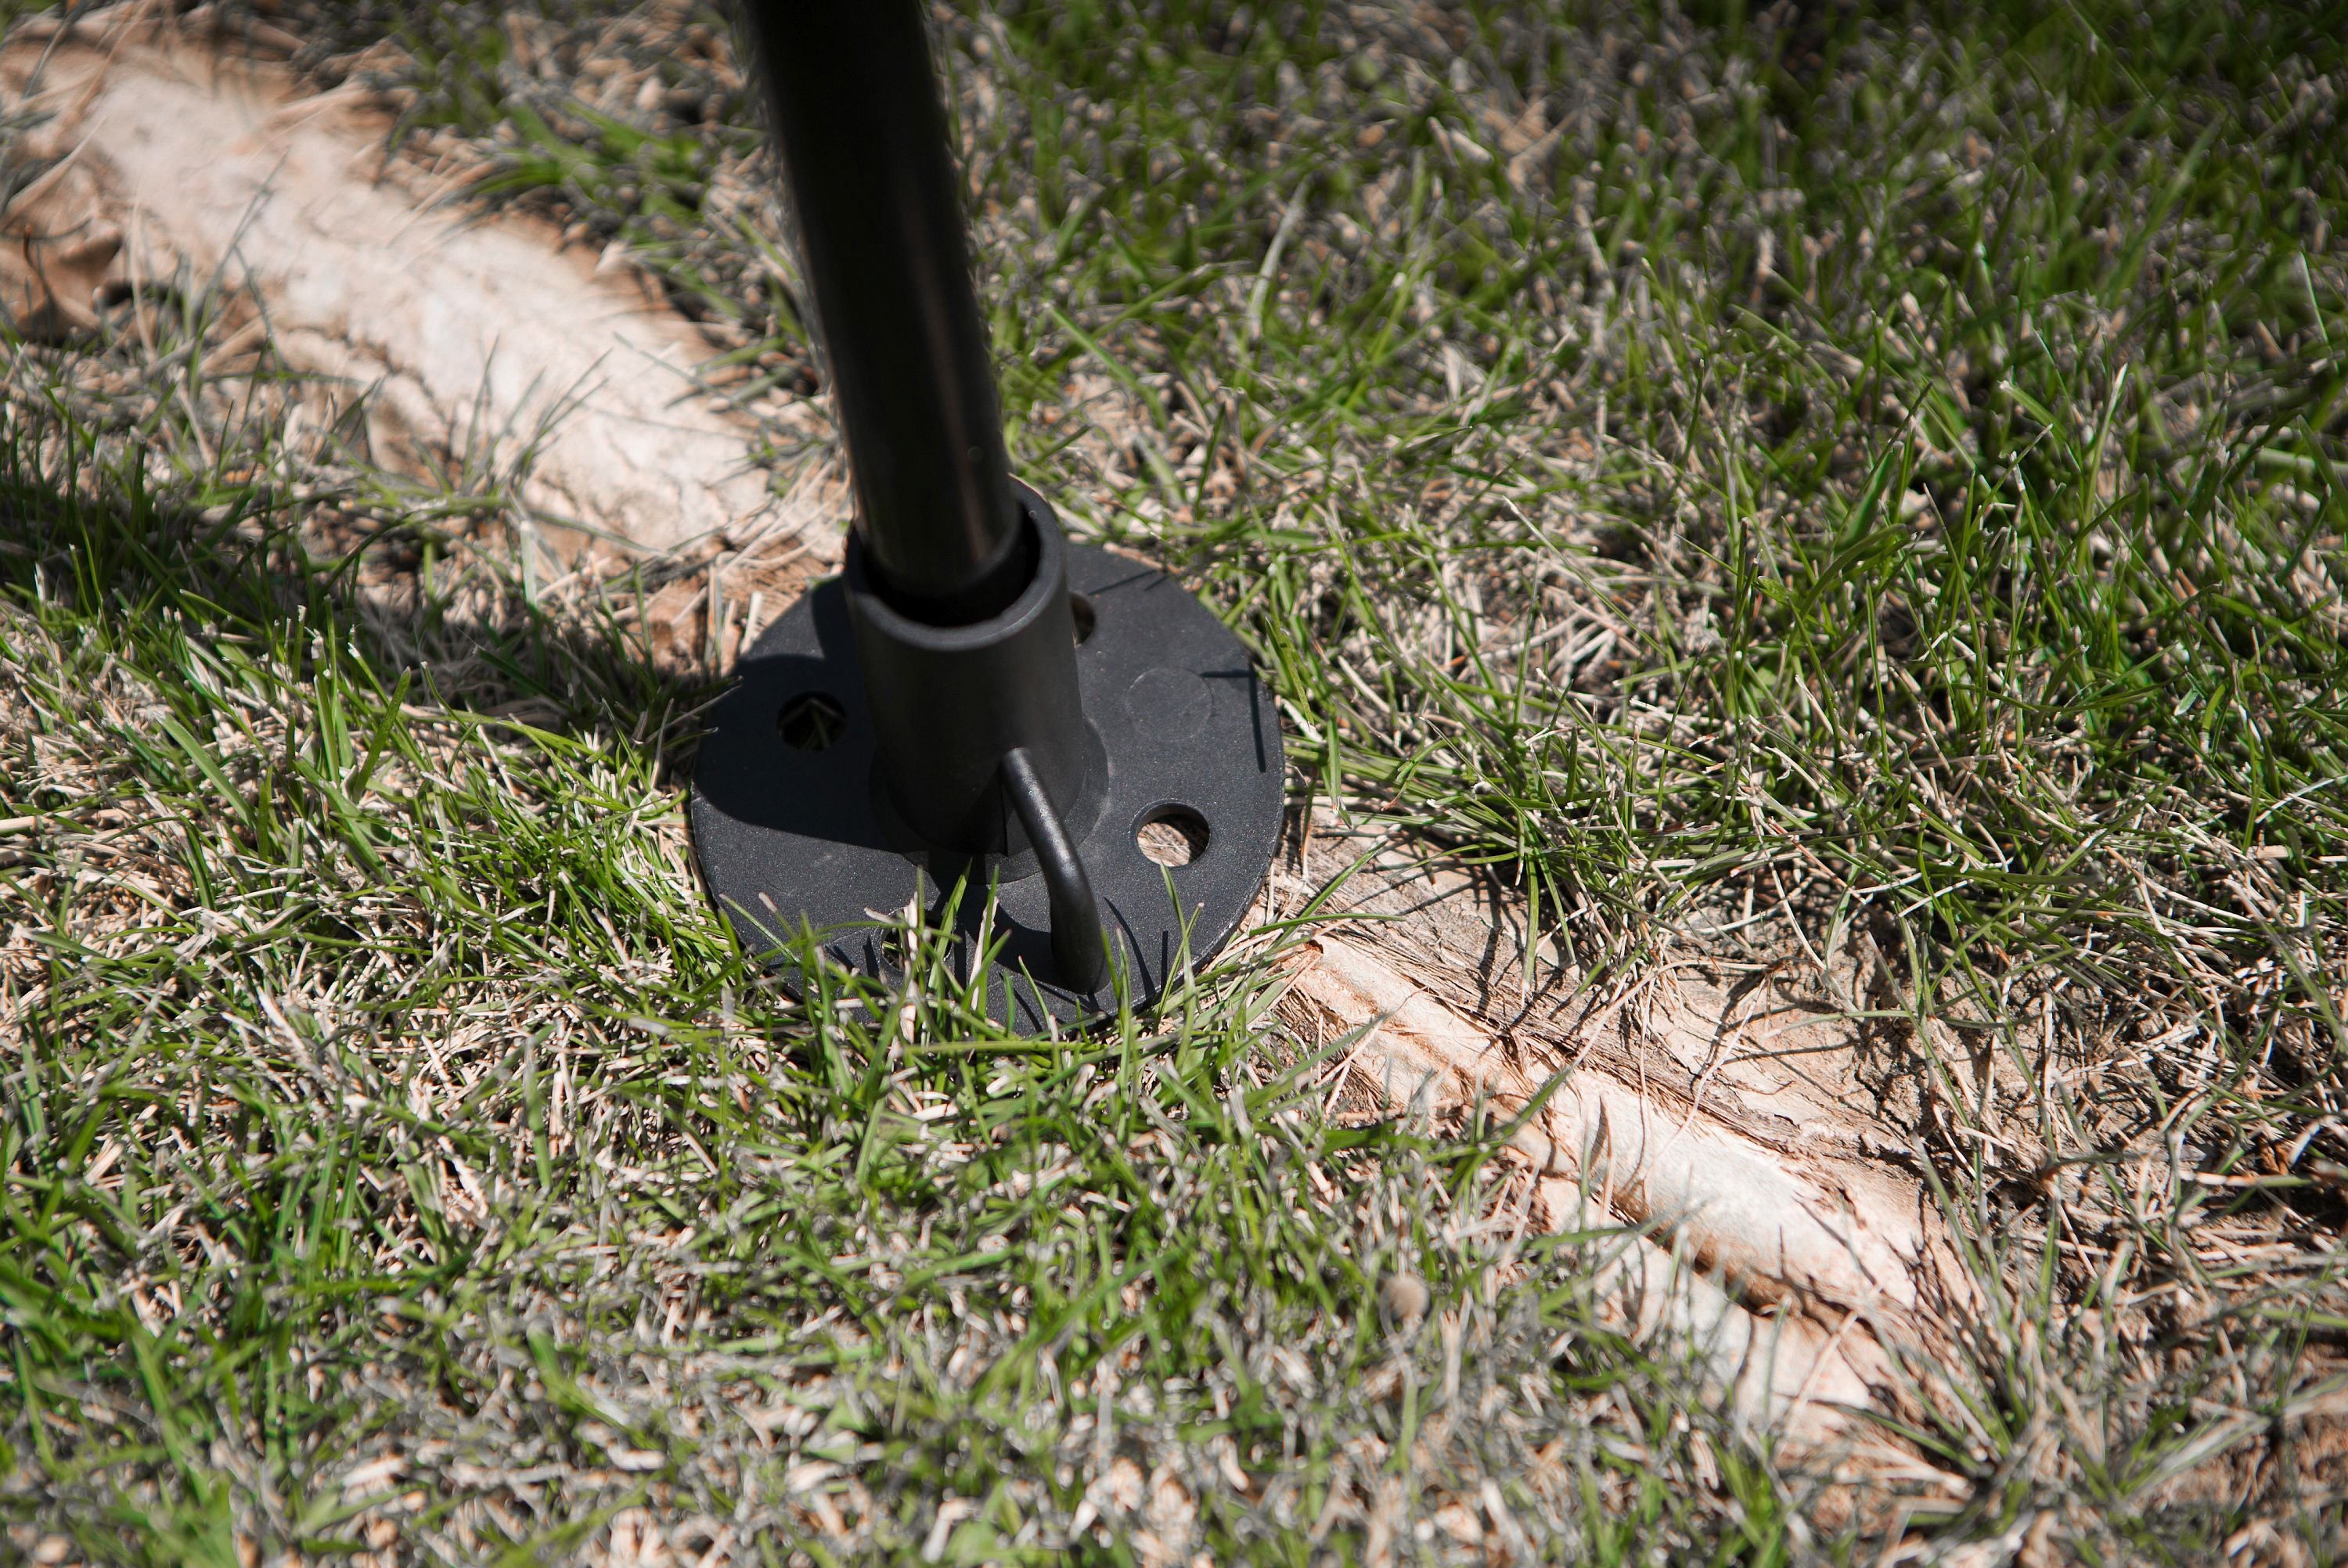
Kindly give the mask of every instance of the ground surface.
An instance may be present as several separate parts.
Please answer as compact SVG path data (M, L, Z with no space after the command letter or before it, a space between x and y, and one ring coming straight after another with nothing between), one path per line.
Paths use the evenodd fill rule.
M699 895L682 821L695 725L745 626L805 565L722 546L571 571L536 550L511 468L371 446L356 394L290 368L231 288L192 272L10 340L0 473L0 1550L46 1562L1005 1560L1074 1548L1125 1559L2325 1560L2343 1549L2348 765L2340 575L2348 569L2348 15L2306 9L2085 5L1884 10L1056 7L940 15L1016 463L1076 527L1183 569L1259 652L1284 705L1300 830L1260 932L1159 1012L1078 1040L1004 1040L932 976L867 1010L786 996L743 961ZM1425 985L1519 1053L1705 1095L1716 1063L1672 1056L1665 1000L1690 995L1855 1033L1826 1086L1853 1106L1852 1154L1921 1194L1956 1265L1879 1411L1913 1469L1854 1471L1736 1424L1686 1341L1626 1328L1605 1287L1621 1245L1541 1211L1495 1119L1391 1107L1277 1000L1314 915L1403 907L1376 876L1317 904L1338 848L1443 855L1483 924L1370 927ZM711 381L767 431L778 489L830 456L751 113L715 13L545 5L221 5L188 27L391 96L405 157L460 175L451 199L535 214L567 243L633 259L728 359Z

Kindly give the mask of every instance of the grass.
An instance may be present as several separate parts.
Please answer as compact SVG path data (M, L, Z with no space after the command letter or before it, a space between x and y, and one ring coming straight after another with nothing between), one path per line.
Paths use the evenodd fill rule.
M714 670L664 655L634 610L664 568L551 580L513 559L495 473L384 474L344 428L287 425L311 389L267 354L210 364L233 307L193 280L93 343L11 345L0 485L0 968L11 1048L0 1109L0 1501L15 1548L97 1561L733 1559L1483 1555L1764 1562L1879 1553L2302 1562L2339 1551L2347 731L2339 587L2348 503L2348 165L2341 158L2348 13L2086 4L1887 9L1028 7L942 22L1015 459L1079 528L1181 564L1258 651L1284 706L1298 794L1496 868L1546 932L1560 994L1695 963L1770 972L1918 1047L1918 1077L1887 1087L1977 1283L1907 1438L1962 1481L1955 1499L1872 1512L1729 1430L1675 1348L1614 1333L1591 1284L1612 1238L1509 1239L1514 1187L1485 1130L1323 1116L1317 1061L1283 1033L1260 938L1152 1016L1069 1040L1006 1039L931 974L865 1010L787 997L741 959L694 884L680 805ZM713 15L448 5L282 17L321 79L366 74L407 94L404 135L487 155L481 190L633 250L761 388L815 386L743 91Z

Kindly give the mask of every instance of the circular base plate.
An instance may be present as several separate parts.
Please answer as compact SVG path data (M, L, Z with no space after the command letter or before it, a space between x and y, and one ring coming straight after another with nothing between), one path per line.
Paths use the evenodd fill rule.
M1183 964L1202 962L1228 939L1262 885L1276 849L1284 800L1283 756L1276 708L1235 636L1166 574L1094 547L1069 545L1066 562L1080 641L1077 655L1082 708L1100 743L1099 810L1077 845L1109 934L1112 979L1097 993L1082 996L1054 984L1045 887L1028 856L980 862L955 911L955 973L969 979L983 920L994 955L984 992L993 1016L1025 1028L1076 1020L1154 1000ZM740 661L737 683L717 704L697 761L690 818L704 880L748 950L781 958L801 929L812 929L838 962L888 981L896 978L882 930L917 897L942 923L952 890L905 849L879 808L872 724L839 579L819 584L767 630ZM1161 841L1193 845L1189 863L1165 866L1144 854L1138 835L1154 823Z

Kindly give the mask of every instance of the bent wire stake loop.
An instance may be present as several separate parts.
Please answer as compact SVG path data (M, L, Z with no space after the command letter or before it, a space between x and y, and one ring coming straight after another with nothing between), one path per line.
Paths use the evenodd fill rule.
M1003 784L1033 846L1048 892L1053 957L1064 984L1088 993L1097 991L1106 979L1107 966L1097 904L1078 854L1025 748L1015 746L1003 754Z

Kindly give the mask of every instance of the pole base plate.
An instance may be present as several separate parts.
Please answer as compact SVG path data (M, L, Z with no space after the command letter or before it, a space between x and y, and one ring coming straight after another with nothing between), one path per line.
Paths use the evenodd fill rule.
M1154 1001L1186 964L1201 964L1228 940L1263 885L1278 845L1284 803L1284 763L1277 709L1238 639L1171 577L1106 549L1066 546L1081 702L1099 748L1089 823L1075 835L1108 934L1111 979L1094 993L1059 986L1051 954L1046 888L1029 855L945 861L908 842L878 783L873 730L839 579L820 582L767 629L739 661L736 683L716 707L696 763L690 821L705 884L747 951L788 962L799 932L811 929L834 961L891 984L900 978L888 930L918 897L932 924L942 924L954 880L968 877L955 911L952 961L957 980L971 978L982 927L994 951L983 990L990 1013L1018 1029L1076 1021Z

